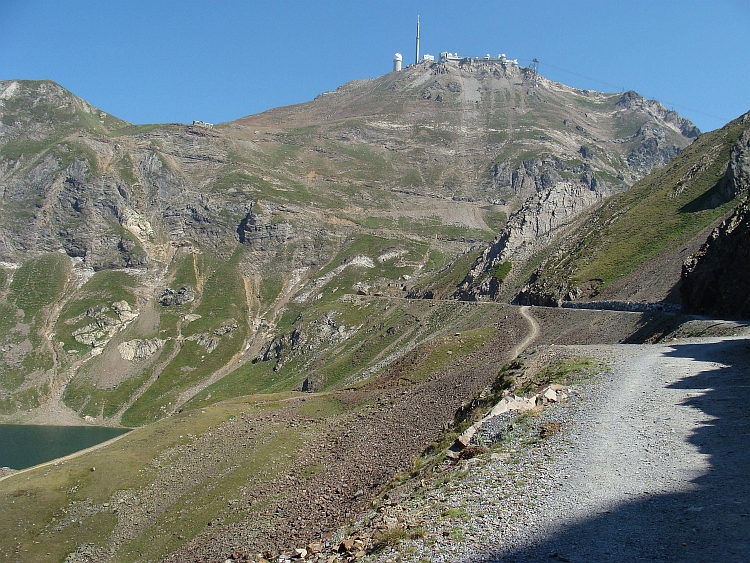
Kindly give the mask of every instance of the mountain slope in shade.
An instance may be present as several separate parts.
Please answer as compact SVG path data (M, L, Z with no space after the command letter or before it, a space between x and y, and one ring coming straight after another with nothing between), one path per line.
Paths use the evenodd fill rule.
M732 319L750 319L750 215L747 202L747 195L750 188L750 127L747 127L733 147L724 181L728 189L742 195L744 200L734 211L732 215L713 231L699 251L683 265L681 295L686 311ZM745 114L740 121L746 125L750 125L750 114Z

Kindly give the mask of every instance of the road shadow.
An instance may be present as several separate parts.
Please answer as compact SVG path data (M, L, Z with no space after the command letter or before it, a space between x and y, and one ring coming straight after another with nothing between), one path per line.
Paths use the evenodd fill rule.
M722 365L677 381L668 387L695 392L679 407L700 409L708 420L693 430L687 441L709 457L710 471L691 481L692 491L673 494L653 495L643 500L622 504L608 512L564 528L550 537L538 538L528 545L509 552L501 549L480 561L525 562L640 562L650 561L731 563L750 561L750 447L750 340L731 340L722 342L674 344L668 357L695 359L704 362L715 362Z

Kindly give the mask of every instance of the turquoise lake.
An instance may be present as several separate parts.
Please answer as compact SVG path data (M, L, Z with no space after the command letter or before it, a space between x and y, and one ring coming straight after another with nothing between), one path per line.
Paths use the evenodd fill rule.
M0 424L0 467L7 467L19 470L52 460L98 444L127 432L127 429L86 426L58 426L14 425Z

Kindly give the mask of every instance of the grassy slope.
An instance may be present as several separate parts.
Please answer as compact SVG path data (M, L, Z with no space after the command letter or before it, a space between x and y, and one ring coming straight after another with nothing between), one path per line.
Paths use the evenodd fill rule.
M233 400L200 412L186 413L132 432L112 444L92 453L30 471L22 477L0 482L0 522L24 522L23 527L0 526L0 555L7 556L17 547L22 560L46 559L60 562L81 543L104 544L117 523L117 512L124 509L115 499L126 497L125 503L138 502L127 494L147 485L154 479L163 456L170 451L173 459L187 454L192 444L208 436L216 426L231 421L241 412L249 415L272 412L284 406L284 395ZM281 429L274 442L267 445L268 436L262 433L248 437L248 447L234 447L232 459L211 460L215 471L196 475L196 482L186 487L172 505L172 511L155 520L151 520L122 547L116 561L132 561L139 557L150 560L161 557L203 529L207 522L229 512L225 498L241 495L240 487L252 480L258 485L271 479L290 462L290 453L296 453L301 444L295 429ZM313 400L308 409L318 404ZM257 455L261 446L264 454ZM222 474L216 482L216 473Z
M3 345L0 354L0 390L9 391L18 389L30 374L41 373L52 368L54 359L44 334L51 308L61 297L70 274L69 260L63 254L53 253L30 259L23 263L13 274L6 293L4 302L0 302L0 338ZM42 390L36 383L12 395L0 391L0 413L9 413L21 408L25 409L37 406ZM10 276L5 272L6 281Z
M564 243L563 252L557 253L543 265L538 285L552 293L568 279L573 286L589 280L596 280L600 290L628 273L663 249L687 239L729 211L737 202L728 202L718 206L709 206L712 189L725 173L730 150L745 127L735 121L723 128L700 137L667 166L634 185L631 189L610 199Z
M249 503L246 498L295 464L310 439L358 403L343 403L330 393L300 395L283 393L236 397L221 401L221 385L230 382L229 394L242 393L241 380L226 379L213 386L211 399L193 401L194 408L145 426L96 451L36 469L0 482L0 522L24 522L23 528L0 525L0 557L14 550L31 560L47 555L50 561L61 561L81 544L107 545L119 519L138 514L139 525L127 533L113 561L157 560L209 529L210 521L225 525L266 508L264 503ZM407 382L416 383L468 354L493 338L497 331L494 327L481 327L484 311L464 304L400 301L383 308L388 301L375 299L356 313L368 328L390 318L418 317L430 334L450 326L450 334L416 348L398 368ZM277 422L246 424L243 419L268 414L291 407L312 424L289 426L282 415ZM351 348L379 347L384 333L363 331L367 336ZM329 367L351 352L344 351L338 356L331 354ZM173 473L172 466L188 467ZM382 308L384 317L375 312ZM465 328L460 335L452 333Z

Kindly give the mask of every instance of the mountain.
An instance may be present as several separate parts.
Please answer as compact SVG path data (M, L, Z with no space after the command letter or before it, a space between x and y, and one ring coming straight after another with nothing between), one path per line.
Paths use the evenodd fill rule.
M736 207L731 216L716 227L701 248L683 264L680 291L685 310L695 313L734 319L745 319L750 317L750 303L748 297L750 282L748 274L750 220L747 197L750 186L750 112L736 121L735 126L744 127L738 140L732 145L726 172L717 185L717 191L730 194L737 194L743 201Z
M50 409L60 421L86 417L98 423L140 425L178 411L195 396L217 396L213 389L243 380L233 393L290 388L333 389L367 376L417 344L407 323L384 319L375 325L382 339L370 353L361 351L365 319L342 300L352 293L399 296L451 295L479 252L504 226L509 213L535 224L521 236L542 239L570 220L670 160L699 135L695 126L636 93L610 94L577 90L534 75L510 63L466 60L416 66L377 78L352 82L313 101L214 126L205 123L133 126L99 111L52 82L0 81L0 185L1 191L0 257L3 261L0 410L10 420L48 420Z
M508 393L539 393L553 383L575 384L604 369L571 345L650 341L693 333L730 334L737 326L661 313L514 307L507 302L566 304L590 300L676 301L682 261L707 240L731 239L745 230L742 202L746 192L747 116L705 135L679 116L633 93L605 94L568 88L506 62L468 60L415 66L371 80L355 81L309 102L222 124L131 125L105 114L51 82L0 81L0 411L4 421L137 426L112 445L0 481L0 555L59 561L240 561L257 552L271 560L294 549L357 556L359 546L392 545L420 533L401 509L430 482L451 487L445 449ZM686 270L684 288L710 283L711 256L740 255L732 241L706 247ZM374 536L348 538L354 521Z
M501 264L514 262L523 253L514 250L511 243L519 233L519 216L513 217L494 242L476 262L460 291L480 297L504 297L522 304L558 306L583 301L665 301L679 305L682 263L699 249L712 229L745 199L748 191L747 170L748 117L744 115L718 130L702 135L670 163L637 183L627 191L613 196L597 208L590 208L578 222L569 224L554 249L544 248L530 259L520 261L515 279L511 272L504 284L491 275Z

